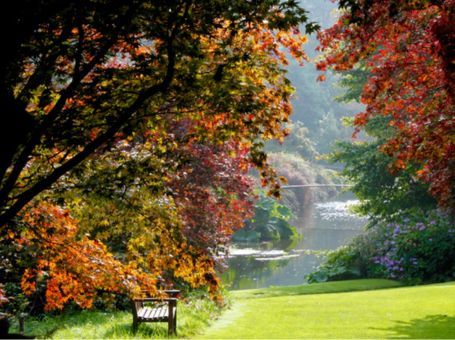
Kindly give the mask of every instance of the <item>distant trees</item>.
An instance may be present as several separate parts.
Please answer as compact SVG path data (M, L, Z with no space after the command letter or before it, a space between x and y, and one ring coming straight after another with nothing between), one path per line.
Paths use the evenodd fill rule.
M414 209L429 211L435 209L438 201L428 193L429 184L417 179L415 173L418 169L418 165L414 163L409 163L403 168L398 170L390 166L396 161L393 157L381 151L381 147L395 134L395 128L389 124L391 117L383 116L372 117L363 127L361 140L346 142L337 142L330 156L331 161L339 162L345 166L340 173L353 183L352 190L361 201L357 211L370 217L371 221L386 220L391 220ZM361 92L368 76L368 71L360 67L351 71L344 72L340 82L347 91L338 99L345 101L359 101L361 97ZM354 119L347 119L352 124Z

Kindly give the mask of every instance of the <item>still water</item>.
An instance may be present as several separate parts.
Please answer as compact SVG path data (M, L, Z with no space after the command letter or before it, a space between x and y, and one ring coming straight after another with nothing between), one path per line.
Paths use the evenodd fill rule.
M302 238L293 244L269 244L265 243L247 244L234 244L231 249L231 253L228 263L229 269L221 275L223 281L230 290L258 288L283 285L297 285L305 282L305 276L314 270L322 261L324 257L324 251L334 249L345 244L363 230L366 220L351 213L349 207L357 203L351 196L344 194L330 201L315 203L305 207L305 213L294 224Z

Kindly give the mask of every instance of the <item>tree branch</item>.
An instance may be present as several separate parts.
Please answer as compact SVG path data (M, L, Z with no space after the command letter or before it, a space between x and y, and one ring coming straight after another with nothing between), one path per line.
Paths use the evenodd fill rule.
M159 93L164 93L169 87L174 77L176 60L174 45L177 29L175 25L168 39L167 43L168 63L166 73L161 83L152 86L144 91L139 95L131 106L127 108L111 126L109 129L85 146L85 148L75 156L57 168L50 174L38 182L29 189L20 194L15 202L0 215L0 226L4 225L11 219L28 203L37 195L48 188L53 184L64 174L72 169L83 161L101 146L115 135L122 127L142 106L149 98Z
M9 194L13 188L26 164L31 153L40 140L43 135L52 124L61 112L67 100L72 96L74 92L88 73L104 58L106 54L113 45L117 39L119 32L116 32L100 49L97 55L78 72L74 74L73 80L61 94L56 104L43 120L41 124L37 127L25 144L17 159L11 172L0 190L0 205L5 203ZM126 19L124 16L122 19Z

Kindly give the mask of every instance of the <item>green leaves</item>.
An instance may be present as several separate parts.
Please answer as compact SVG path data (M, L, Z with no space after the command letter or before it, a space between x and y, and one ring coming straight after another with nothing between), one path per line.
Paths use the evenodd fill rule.
M320 33L321 49L326 51L326 57L319 65L322 70L328 65L338 71L348 71L341 83L350 89L342 99L349 100L358 97L366 107L365 111L358 114L354 122L357 131L364 130L377 134L378 128L370 126L370 122L384 117L390 127L387 133L380 131L383 144L380 150L390 157L392 171L398 171L404 168L415 169L414 175L418 180L429 184L428 191L437 199L440 206L453 210L453 173L452 165L454 144L453 140L453 119L454 103L452 72L447 65L447 57L451 48L447 39L452 29L446 29L447 23L455 19L449 0L436 3L424 1L371 1L363 3L352 1L342 1L339 6L348 10L331 28Z
M378 218L387 220L404 211L416 207L423 209L430 210L435 207L435 201L428 193L428 186L416 180L414 176L414 168L411 166L400 171L392 173L390 168L391 158L379 151L381 141L373 141L371 142L360 142L351 144L346 142L338 143L331 157L333 161L337 161L342 163L346 166L341 173L353 184L352 190L361 200L361 204L357 211L374 219Z
M233 239L239 241L256 237L256 240L270 240L274 241L281 240L292 240L297 237L297 233L294 227L291 226L288 221L292 216L291 210L287 207L279 203L274 199L265 197L261 197L259 201L256 203L254 216L251 220L246 222L245 230L241 229L238 233L234 234Z

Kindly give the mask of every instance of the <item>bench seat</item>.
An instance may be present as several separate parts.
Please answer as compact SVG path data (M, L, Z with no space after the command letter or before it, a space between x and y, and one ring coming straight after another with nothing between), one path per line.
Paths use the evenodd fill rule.
M149 298L133 299L133 329L136 333L139 323L144 322L168 322L168 335L176 335L177 313L177 303L178 299L175 297L180 292L176 290L169 290L164 292L171 298Z

